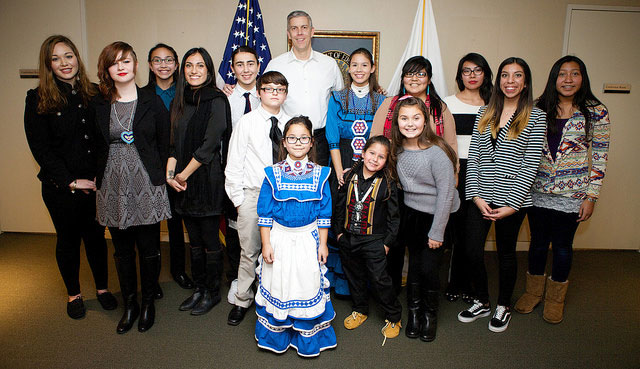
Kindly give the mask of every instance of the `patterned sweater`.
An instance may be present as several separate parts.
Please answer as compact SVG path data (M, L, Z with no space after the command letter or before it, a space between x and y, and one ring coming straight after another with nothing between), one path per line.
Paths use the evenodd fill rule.
M598 198L603 179L605 175L608 156L610 136L610 125L608 111L604 105L600 104L589 109L593 123L593 136L590 143L585 132L585 119L580 111L576 111L565 125L555 162L552 158L547 141L545 139L542 157L533 186L535 192L559 195L579 199L588 197ZM591 168L588 167L591 158Z

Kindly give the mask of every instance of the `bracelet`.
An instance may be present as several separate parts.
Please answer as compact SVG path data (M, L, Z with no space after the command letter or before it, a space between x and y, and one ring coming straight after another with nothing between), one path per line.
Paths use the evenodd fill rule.
M165 178L168 180L174 179L176 177L173 175L169 175Z
M475 196L473 197L472 198L472 202L475 203L477 199L481 198L479 196Z
M598 199L594 197L588 197L585 199L593 203L596 203Z
M71 193L74 194L77 186L77 180L74 180L71 185Z

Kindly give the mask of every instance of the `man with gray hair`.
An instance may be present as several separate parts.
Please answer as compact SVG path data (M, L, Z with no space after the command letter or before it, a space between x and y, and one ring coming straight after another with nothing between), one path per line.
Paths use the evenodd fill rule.
M264 72L274 70L283 74L289 83L289 93L283 107L286 114L291 117L301 115L308 116L312 122L314 131L313 132L318 164L328 166L329 153L327 141L325 135L325 129L329 98L332 90L340 90L345 86L339 67L334 59L312 49L311 42L314 32L311 18L307 12L297 10L290 13L287 17L287 36L291 43L291 50L271 60Z

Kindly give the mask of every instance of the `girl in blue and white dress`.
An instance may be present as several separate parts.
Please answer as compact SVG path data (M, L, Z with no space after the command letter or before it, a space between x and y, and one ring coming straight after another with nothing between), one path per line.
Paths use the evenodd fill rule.
M259 347L283 354L292 345L301 357L318 356L321 351L336 346L336 338L331 322L335 316L329 293L329 282L325 276L328 251L327 240L331 214L331 195L328 182L330 168L320 166L310 161L314 159L311 122L307 117L299 116L288 121L284 128L280 151L281 161L265 169L266 175L259 196L257 208L262 244L262 258L256 272L259 277L259 285L255 300L257 318L255 336Z

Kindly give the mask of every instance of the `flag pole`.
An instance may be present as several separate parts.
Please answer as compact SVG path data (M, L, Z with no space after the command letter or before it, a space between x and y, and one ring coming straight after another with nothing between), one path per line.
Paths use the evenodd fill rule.
M245 42L245 46L248 46L249 26L249 17L250 11L249 13L250 5L250 0L247 0L246 9L246 23Z
M424 39L424 30L426 5L425 2L427 0L422 0L423 11L422 15L421 30L421 34L420 51L420 55L424 55L423 51Z

